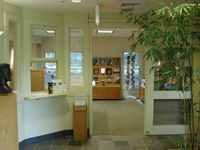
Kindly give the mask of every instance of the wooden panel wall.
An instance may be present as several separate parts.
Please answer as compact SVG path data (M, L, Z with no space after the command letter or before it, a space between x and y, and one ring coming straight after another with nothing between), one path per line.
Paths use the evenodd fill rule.
M44 70L31 70L31 92L42 91L46 90L45 89L45 81ZM15 82L14 71L11 71L12 75L11 77L12 81L10 81L10 87L13 89L11 90L15 90Z
M16 94L12 93L11 93L6 96L7 95L0 95L0 150L19 150L18 139L18 132L17 115L17 107Z
M46 90L45 89L45 81L44 74L44 70L31 70L31 92L42 91Z

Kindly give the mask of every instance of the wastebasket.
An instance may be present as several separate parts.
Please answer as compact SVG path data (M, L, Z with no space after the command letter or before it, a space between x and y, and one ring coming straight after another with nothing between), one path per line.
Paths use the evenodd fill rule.
M82 95L81 96L79 95L75 95L74 98L73 115L73 124L74 128L73 131L74 141L82 141L87 140L87 111L86 100L86 96Z

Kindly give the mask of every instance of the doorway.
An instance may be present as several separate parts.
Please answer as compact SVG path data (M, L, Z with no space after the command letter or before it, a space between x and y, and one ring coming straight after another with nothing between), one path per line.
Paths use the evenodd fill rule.
M126 84L124 84L124 75L126 71L124 65L125 67L124 60L124 52L129 51L132 41L128 41L128 37L134 32L138 30L137 28L92 28L92 42L93 58L103 58L105 59L110 58L114 58L113 63L115 58L120 58L121 62L120 67L120 78L121 98L123 98L119 100L113 99L115 100L105 99L103 100L99 99L93 100L93 135L128 135L143 134L144 128L144 104L140 100L136 101L127 101L123 99L130 94L134 95L139 99L139 85L133 90L126 90ZM144 69L140 69L142 67L144 67L143 53L144 49L142 46L139 50L141 54L140 58L140 66L139 70L141 71L139 78L139 82L144 76ZM110 33L98 33L97 30L114 31ZM109 84L106 77L104 80L105 86L109 86ZM100 62L98 67L106 69L104 66L100 67ZM102 82L101 78L99 78L98 82ZM101 74L100 69L98 74ZM93 73L94 78L94 70Z

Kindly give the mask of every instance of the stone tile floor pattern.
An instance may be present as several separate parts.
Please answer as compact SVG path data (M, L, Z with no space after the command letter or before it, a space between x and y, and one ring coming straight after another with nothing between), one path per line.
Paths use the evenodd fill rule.
M183 135L167 135L161 136L163 135L154 136L136 135L134 136L93 136L89 137L87 141L73 141L73 137L72 136L68 136L48 141L29 146L24 148L23 150L162 150L162 146L166 146L171 149L177 149L177 147L173 142L174 138L183 139Z

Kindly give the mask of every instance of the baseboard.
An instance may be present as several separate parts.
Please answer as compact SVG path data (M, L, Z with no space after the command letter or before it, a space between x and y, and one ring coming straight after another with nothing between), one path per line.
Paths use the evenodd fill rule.
M63 130L65 131L61 131L57 132L44 135L36 137L31 138L24 140L23 141L19 143L19 148L20 150L26 147L27 146L35 144L42 142L49 141L47 140L52 140L57 138L69 135L73 135L73 130Z

